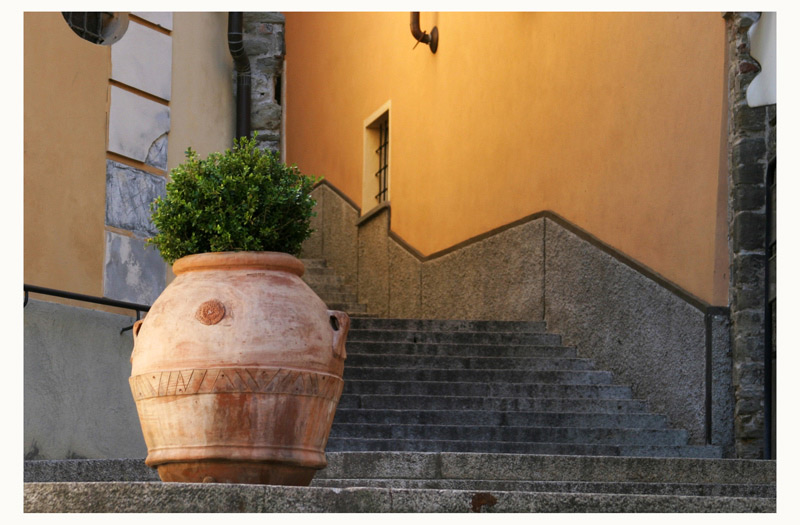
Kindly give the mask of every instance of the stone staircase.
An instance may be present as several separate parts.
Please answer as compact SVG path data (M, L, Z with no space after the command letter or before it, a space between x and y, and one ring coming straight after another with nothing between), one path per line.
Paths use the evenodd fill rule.
M305 267L305 272L302 278L315 292L331 310L337 310L346 312L352 317L357 316L368 317L367 305L358 303L356 289L351 285L346 284L341 276L337 275L334 269L328 265L325 259L301 259Z
M577 357L577 349L563 346L560 336L546 332L544 322L454 321L353 318L348 339L344 389L328 442L328 451L405 451L661 457L721 457L720 447L689 444L686 430L670 428L665 416L651 413L643 400L634 399L629 386L615 384L611 372L596 369L592 360Z
M366 318L366 308L323 261L306 261L306 280L331 309L345 310L353 317L348 337L344 388L326 449L328 466L317 473L310 487L215 484L162 483L142 459L25 461L24 511L29 512L588 512L776 512L776 461L721 459L719 447L689 444L686 430L671 428L665 416L652 413L645 401L635 399L629 386L616 384L610 371L597 370L592 360L580 358L576 349L562 345L561 336L547 332L544 322L456 321Z

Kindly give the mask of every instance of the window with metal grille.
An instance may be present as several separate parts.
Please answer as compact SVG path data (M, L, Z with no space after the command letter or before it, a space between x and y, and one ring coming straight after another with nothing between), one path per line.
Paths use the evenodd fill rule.
M63 17L71 29L80 37L92 43L102 45L110 45L119 40L124 34L127 29L128 23L128 15L123 13L103 12L62 12Z
M379 168L375 174L378 180L378 192L375 197L379 204L386 201L388 186L388 161L389 139L389 135L388 114L385 119L378 124L379 146L375 151L378 156L378 162Z
M367 213L379 205L389 202L391 198L390 180L391 176L390 159L391 155L390 134L390 120L391 100L384 104L364 121L364 155L361 208L362 215Z

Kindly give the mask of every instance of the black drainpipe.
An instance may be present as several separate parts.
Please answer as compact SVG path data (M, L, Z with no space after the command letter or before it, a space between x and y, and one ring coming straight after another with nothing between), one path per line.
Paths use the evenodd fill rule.
M251 73L249 61L243 45L243 12L230 12L228 19L228 42L230 53L234 60L234 66L237 73L236 116L236 131L235 138L250 137L251 90Z

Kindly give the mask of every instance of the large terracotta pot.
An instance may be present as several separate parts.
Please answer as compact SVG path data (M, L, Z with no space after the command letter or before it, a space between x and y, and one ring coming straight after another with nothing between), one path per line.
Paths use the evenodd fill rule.
M246 483L308 485L317 470L326 466L324 450L343 385L342 377L349 318L344 312L331 311L300 278L305 270L301 261L287 254L272 252L226 252L191 255L177 260L172 267L176 277L153 304L145 319L135 324L130 384L148 449L146 464L157 468L162 481Z

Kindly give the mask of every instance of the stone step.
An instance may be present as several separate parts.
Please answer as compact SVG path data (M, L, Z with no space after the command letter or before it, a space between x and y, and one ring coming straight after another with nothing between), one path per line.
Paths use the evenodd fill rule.
M667 483L616 482L546 481L465 480L439 479L376 479L372 478L352 479L315 479L311 482L313 487L370 487L416 489L434 489L494 492L540 492L586 494L635 494L722 497L776 498L776 485L760 484L747 485L735 484Z
M474 332L479 331L504 332L541 333L546 331L546 323L542 321L532 322L512 321L462 320L407 319L397 318L374 318L376 319L353 320L352 328L362 330L392 330L421 331Z
M377 368L390 367L395 370L404 369L419 369L480 370L516 370L520 371L569 370L591 370L595 367L593 360L577 358L541 357L494 357L472 356L449 356L359 353L360 348L357 344L355 348L349 347L347 352L346 371L361 367Z
M665 416L646 413L631 413L627 414L599 413L537 412L522 411L508 412L492 412L473 410L436 410L360 409L338 408L335 415L335 423L342 423L420 425L471 425L561 427L604 428L640 428L663 429L668 428Z
M363 316L370 315L367 312L367 305L358 303L359 304L349 303L326 303L327 308L331 310L342 311L347 313L351 316ZM348 343L349 341L349 334L348 336Z
M334 440L347 443L353 439L436 441L469 441L478 446L483 442L541 443L613 445L642 445L679 446L687 444L688 434L685 430L642 428L595 428L536 426L504 426L474 425L470 426L433 424L414 425L410 424L383 424L341 423L334 421L330 434L329 443Z
M326 259L307 259L303 258L305 259L300 259L306 269L313 268L317 269L322 268L328 268Z
M536 357L573 358L577 357L577 349L558 345L510 345L434 343L392 342L375 342L353 341L348 338L347 345L348 356L352 353L361 354L383 354L421 356L428 356L495 357Z
M329 296L333 294L339 294L343 293L356 295L356 287L344 284L340 285L320 284L315 284L312 288L317 295L321 297L325 296ZM357 303L357 300L352 301Z
M342 278L334 273L330 268L323 269L317 268L307 268L301 279L313 289L317 286L323 285L330 286L340 286L344 284L344 282Z
M339 292L335 292L323 293L315 290L318 296L322 299L324 303L329 304L338 304L343 303L358 304L357 294L353 293Z
M566 412L599 412L616 414L647 412L647 405L644 401L631 399L550 398L493 397L481 396L454 396L444 395L432 397L428 395L357 395L348 393L342 396L339 403L339 409L355 408L374 409L394 409L400 406L407 410L473 410L486 412L503 411Z
M398 342L417 343L446 343L512 345L561 345L561 335L545 333L487 332L478 331L474 332L419 331L409 330L367 330L351 329L348 336L348 341Z
M632 393L629 386L619 385L589 385L516 383L456 382L365 380L347 380L344 385L344 393L357 395L370 394L395 395L454 396L514 397L535 398L579 398L602 399L632 399Z
M357 513L440 513L463 512L523 513L589 512L708 513L775 513L775 500L771 498L750 498L654 495L609 494L579 494L540 492L497 492L492 494L455 490L386 488L368 487L339 488L329 487L295 487L260 485L139 482L109 482L89 483L74 482L70 483L25 483L23 497L23 511L27 513L59 512L130 513L160 512L179 513L267 513Z
M431 453L447 452L458 453L527 455L553 455L651 457L666 458L721 458L720 447L709 446L671 445L630 445L575 443L510 442L494 441L395 439L339 438L331 437L326 448L326 452L388 452Z
M428 382L475 382L484 383L488 382L501 384L506 383L565 384L578 385L607 385L612 383L612 373L604 371L584 370L554 370L470 369L393 368L387 367L351 367L345 368L344 375L345 382L353 380Z

